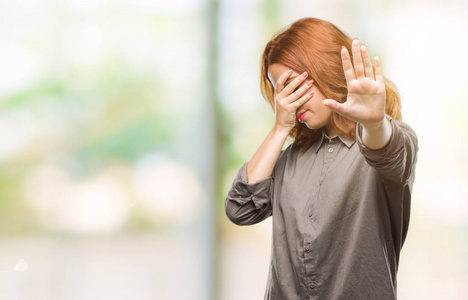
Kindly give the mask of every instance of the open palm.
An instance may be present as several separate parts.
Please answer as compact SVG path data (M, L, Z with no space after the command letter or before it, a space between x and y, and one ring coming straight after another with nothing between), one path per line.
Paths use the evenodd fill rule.
M360 46L359 40L355 39L352 44L354 68L347 49L344 46L341 51L344 72L347 82L348 94L346 103L341 103L332 99L325 99L323 104L331 109L353 121L370 126L382 123L385 118L385 110L386 92L380 59L377 55L375 58L375 79L372 63L366 47L364 45Z

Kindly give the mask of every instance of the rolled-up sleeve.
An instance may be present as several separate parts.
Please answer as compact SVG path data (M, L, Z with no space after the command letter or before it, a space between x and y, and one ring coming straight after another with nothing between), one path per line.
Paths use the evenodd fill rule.
M392 135L389 141L383 148L377 149L371 149L366 147L362 141L362 125L359 123L356 124L356 139L360 151L364 156L369 165L377 170L381 176L383 180L389 180L396 183L406 185L414 170L417 159L418 145L418 139L416 134L409 125L401 121L393 119L390 115L386 114L387 119L390 121L392 128Z
M225 211L228 218L234 223L238 225L252 225L260 222L272 215L271 200L274 179L273 174L271 176L253 183L248 184L247 169L248 162L245 162L238 172L234 180L225 200Z

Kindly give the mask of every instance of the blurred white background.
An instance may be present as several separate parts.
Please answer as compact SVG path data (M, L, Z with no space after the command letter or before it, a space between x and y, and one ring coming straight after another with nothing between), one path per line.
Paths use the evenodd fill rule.
M468 191L468 127L466 102L468 98L468 63L464 55L468 46L468 3L464 1L369 1L191 0L180 1L120 0L6 0L0 4L0 299L263 299L267 279L271 245L271 217L258 225L240 227L230 222L224 214L224 199L239 168L250 159L273 125L275 115L260 93L260 58L265 45L275 32L302 17L315 17L334 23L352 38L357 37L368 47L371 55L380 54L385 76L396 83L402 98L403 118L418 134L419 149L409 231L401 253L398 277L398 299L468 299Z

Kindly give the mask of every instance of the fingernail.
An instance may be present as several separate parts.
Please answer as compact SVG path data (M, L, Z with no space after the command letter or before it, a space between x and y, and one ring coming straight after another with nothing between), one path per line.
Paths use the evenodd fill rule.
M303 73L302 74L303 77L307 77L307 72L305 72Z
M310 80L307 84L308 86L312 85L313 81L314 80Z
M292 69L291 69L286 72L289 74L293 73L292 72Z

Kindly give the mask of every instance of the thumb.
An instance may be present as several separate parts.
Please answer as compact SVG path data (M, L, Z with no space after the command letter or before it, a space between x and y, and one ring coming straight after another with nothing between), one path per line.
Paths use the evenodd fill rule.
M340 114L343 114L344 112L344 104L338 102L338 101L331 99L327 99L323 100L323 105Z

